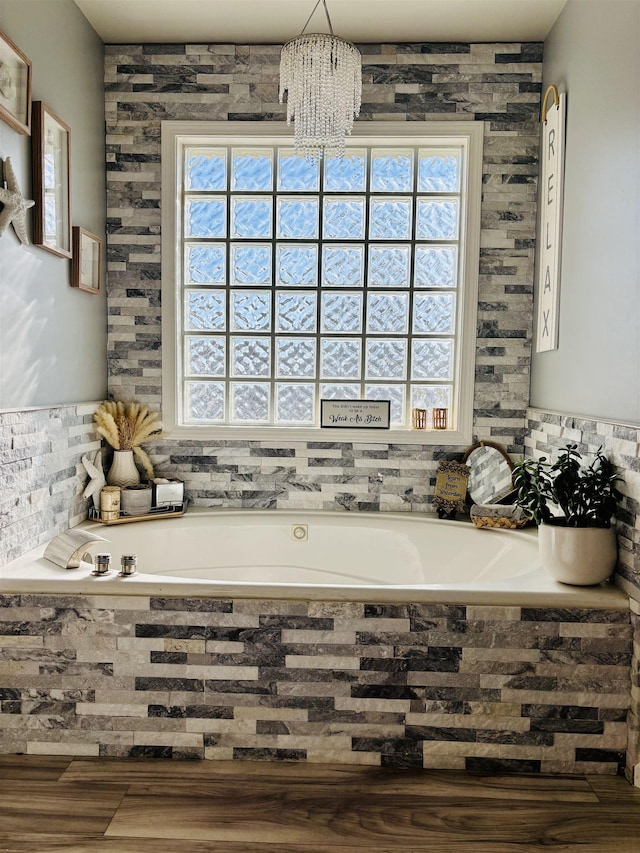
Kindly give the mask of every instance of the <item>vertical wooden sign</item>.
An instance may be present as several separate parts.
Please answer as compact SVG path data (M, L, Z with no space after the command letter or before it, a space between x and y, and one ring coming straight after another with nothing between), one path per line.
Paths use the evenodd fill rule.
M540 218L538 283L537 352L558 349L559 296L561 249L565 138L566 94L559 94L556 86L550 86L544 96L542 108L542 122L543 126L541 156ZM547 110L546 104L550 93L554 94L554 104Z

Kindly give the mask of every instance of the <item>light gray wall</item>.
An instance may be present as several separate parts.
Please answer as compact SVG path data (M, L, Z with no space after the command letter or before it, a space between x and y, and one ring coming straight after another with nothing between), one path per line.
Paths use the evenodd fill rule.
M533 355L531 401L537 408L640 424L640 4L635 0L570 0L544 44L544 86L554 83L567 92L567 137L562 270L560 297L559 350Z
M106 395L106 299L104 290L96 296L70 287L71 262L33 246L22 247L11 227L0 236L0 408L21 408L98 399ZM43 101L71 127L71 203L73 224L81 225L100 236L105 237L105 141L103 95L104 53L102 42L72 0L0 0L0 28L33 62L33 99ZM23 194L31 199L31 141L0 121L0 159L10 156ZM28 227L32 235L31 212Z

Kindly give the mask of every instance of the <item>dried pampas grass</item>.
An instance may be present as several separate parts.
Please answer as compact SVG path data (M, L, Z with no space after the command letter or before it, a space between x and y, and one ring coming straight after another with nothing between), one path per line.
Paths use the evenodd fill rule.
M108 443L114 450L132 450L150 479L153 477L153 467L147 454L141 447L142 443L156 439L162 434L162 424L159 420L159 413L150 411L148 407L138 402L126 402L109 400L102 403L97 409L94 415L97 431Z

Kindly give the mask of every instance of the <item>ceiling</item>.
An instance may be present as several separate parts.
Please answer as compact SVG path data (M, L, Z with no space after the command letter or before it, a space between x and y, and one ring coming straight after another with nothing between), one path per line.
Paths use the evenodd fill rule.
M500 42L543 41L568 0L326 0L335 33L349 40L361 43L387 42ZM300 33L317 0L74 0L105 43L268 43L281 44ZM321 1L306 32L328 32Z

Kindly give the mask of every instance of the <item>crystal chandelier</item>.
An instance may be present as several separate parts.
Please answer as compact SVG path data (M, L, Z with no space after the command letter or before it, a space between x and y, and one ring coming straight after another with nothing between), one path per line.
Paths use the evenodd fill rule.
M326 0L317 1L300 35L286 43L281 51L279 100L283 102L284 92L288 89L287 110L287 124L295 120L294 148L300 156L316 158L324 153L336 156L344 156L345 137L351 133L354 119L359 113L361 102L361 55L354 45L334 35ZM323 4L331 34L304 33L320 2Z

